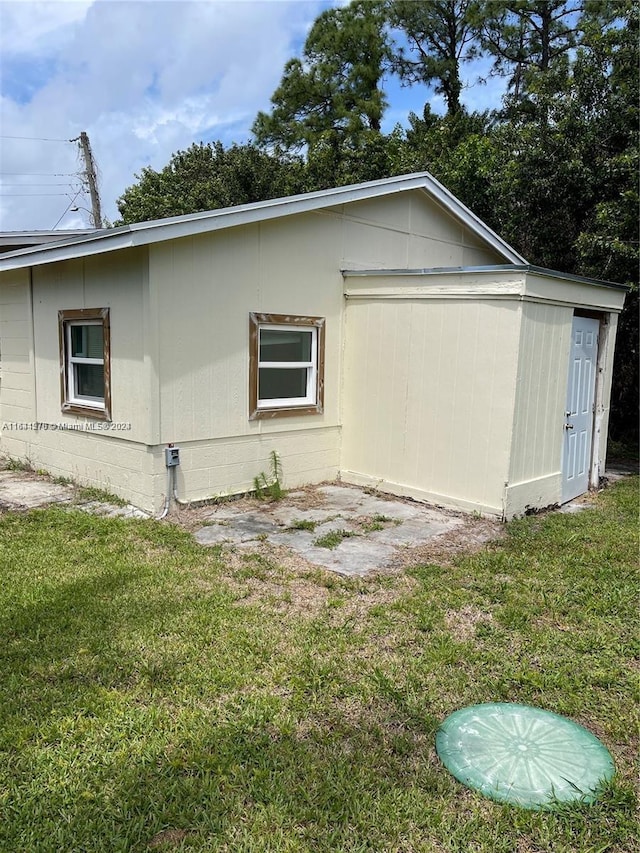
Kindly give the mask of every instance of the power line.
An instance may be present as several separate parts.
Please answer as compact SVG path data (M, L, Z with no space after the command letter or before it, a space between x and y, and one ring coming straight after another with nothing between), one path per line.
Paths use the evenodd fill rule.
M27 136L1 135L0 134L0 138L5 139L28 140L36 141L59 142L69 143L76 140L52 138L33 137Z
M79 176L79 173L76 172L72 173L36 173L14 172L4 172L0 171L0 175L19 176L44 176L49 177L53 176L57 177L62 176Z
M59 196L67 196L68 198L68 193L49 193L27 194L17 194L9 193L11 194L0 193L0 197L18 197L27 198Z
M71 200L66 208L62 214L56 222L52 230L55 230L75 202L79 195L81 194L82 190L79 190Z
M4 183L0 178L0 187L21 187L25 188L38 187L40 186L45 187L58 187L62 186L69 187L73 187L72 183L39 183L39 182L27 184L25 183L18 183L14 184L10 183Z

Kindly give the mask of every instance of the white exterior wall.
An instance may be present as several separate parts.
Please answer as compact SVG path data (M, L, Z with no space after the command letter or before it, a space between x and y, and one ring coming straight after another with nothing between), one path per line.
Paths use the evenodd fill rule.
M19 424L30 424L34 419L34 393L30 280L30 270L18 270L4 276L0 284L0 452L25 461L29 458L29 444L32 434L29 430L18 428Z
M341 476L345 480L448 505L509 517L561 502L564 423L572 321L576 305L585 305L602 313L594 421L592 485L604 469L615 332L624 291L512 270L497 271L437 274L348 275L344 284L347 300Z
M508 473L519 329L519 303L515 301L431 298L419 299L413 296L406 299L355 298L347 306L344 388L344 418L341 473L344 480L461 508L501 515L504 484Z
M507 517L522 513L529 507L545 507L560 501L562 482L562 459L566 400L573 308L570 306L525 302L523 308L511 455L505 511Z
M33 271L33 286L37 420L53 423L76 424L88 420L83 415L61 413L60 367L58 311L70 309L110 308L111 357L112 421L116 423L131 423L131 429L122 431L119 440L147 443L150 436L150 413L147 372L145 364L144 304L147 274L145 250L129 250L121 252L37 267Z
M478 239L420 191L353 204L150 246L149 254L152 324L158 323L157 362L162 381L159 387L159 443L175 443L181 447L181 464L176 474L180 499L193 500L251 489L255 475L268 470L270 452L275 449L281 458L286 487L336 478L339 474L342 421L341 397L344 303L342 269L348 267L435 266L447 263L494 263L500 260L494 251L481 248ZM326 323L324 414L250 421L248 415L249 369L249 313L256 312L325 317ZM164 466L156 470L156 505L159 509L166 489Z
M329 209L317 215L340 215L343 219L339 259L341 269L380 269L429 268L503 263L504 259L424 193L416 192L375 200L361 201Z
M281 457L286 487L341 477L414 497L506 517L559 500L564 399L573 308L580 305L604 312L611 322L602 324L593 472L603 471L616 318L624 300L621 291L512 270L420 276L354 276L344 281L341 270L378 270L473 266L501 263L502 259L420 190L131 249L35 267L32 285L29 270L4 274L0 283L0 347L1 353L0 418L3 423L77 423L85 418L60 412L58 313L60 309L110 307L111 330L112 419L132 424L130 430L79 433L61 430L1 431L0 450L58 474L109 490L150 511L161 509L167 487L163 448L168 442L181 446L181 464L176 473L178 493L183 500L198 500L252 489L254 476L268 469L272 449ZM248 416L250 311L326 318L324 414L250 421Z
M34 467L44 469L57 476L70 477L82 484L102 488L119 495L148 510L154 509L154 454L149 452L154 418L150 396L152 366L146 354L149 329L144 310L148 297L147 252L143 250L133 250L33 268L31 291L28 270L14 273L23 279L14 286L5 277L0 288L3 322L1 333L3 373L7 375L0 394L1 414L3 422L44 424L39 430L4 430L1 448L4 453L29 461ZM89 424L104 428L105 423L92 418L61 412L60 367L58 316L59 309L110 308L112 415L113 424L130 424L130 429L79 431L62 428ZM33 302L33 321L29 318L31 293Z

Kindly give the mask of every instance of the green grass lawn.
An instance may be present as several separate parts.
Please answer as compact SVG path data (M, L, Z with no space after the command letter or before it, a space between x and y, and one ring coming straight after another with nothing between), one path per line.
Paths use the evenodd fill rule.
M577 515L534 516L510 524L504 541L447 565L420 565L405 574L353 581L319 571L305 574L267 557L199 548L184 531L167 524L100 518L58 507L0 517L1 620L0 675L0 850L14 853L170 850L223 851L360 851L409 853L413 851L568 852L634 850L635 667L638 481L632 477L601 494L592 508ZM463 788L441 767L434 750L434 734L445 715L462 706L483 701L517 701L555 711L588 726L611 750L619 773L595 806L574 805L554 812L530 812L489 801Z

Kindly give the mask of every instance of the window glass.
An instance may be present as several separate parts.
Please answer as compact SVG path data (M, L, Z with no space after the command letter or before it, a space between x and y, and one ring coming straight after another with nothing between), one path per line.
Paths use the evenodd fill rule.
M318 317L260 313L251 312L249 320L249 419L299 415L322 414L324 402L324 318Z
M310 362L312 353L312 332L303 330L274 330L262 328L260 332L260 349L259 358L260 362Z
M86 358L103 358L103 328L101 324L93 324L89 325L72 325L71 332L72 356Z
M259 400L299 398L305 398L307 394L307 368L269 368L261 367L259 373Z
M77 397L85 397L104 400L104 369L103 365L86 364L74 364L75 382L75 389Z

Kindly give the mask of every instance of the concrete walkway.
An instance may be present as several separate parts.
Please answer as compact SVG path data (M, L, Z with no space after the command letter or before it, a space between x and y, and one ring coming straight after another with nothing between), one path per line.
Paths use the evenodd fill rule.
M73 498L74 489L70 486L56 484L50 480L27 472L8 470L0 470L0 509L13 510L26 510L53 503L70 502Z
M439 540L445 544L448 535L454 536L451 545L454 551L466 545L475 546L497 535L501 525L409 501L389 499L368 493L358 488L339 485L324 485L290 492L279 502L261 501L248 497L215 506L183 511L170 520L196 530L195 537L202 545L227 545L244 552L261 550L265 545L282 546L312 566L322 567L347 575L360 575L398 563L399 554ZM61 504L98 515L149 518L144 512L130 505L118 506L106 501L83 499L82 490L72 484L55 483L45 475L34 471L0 469L0 511L23 511L54 504Z
M0 470L0 511L23 511L54 504L73 504L75 508L95 514L112 517L117 516L133 518L149 518L147 514L132 505L119 506L109 502L92 500L82 500L75 486L68 484L57 484L45 475L30 471L12 470Z

